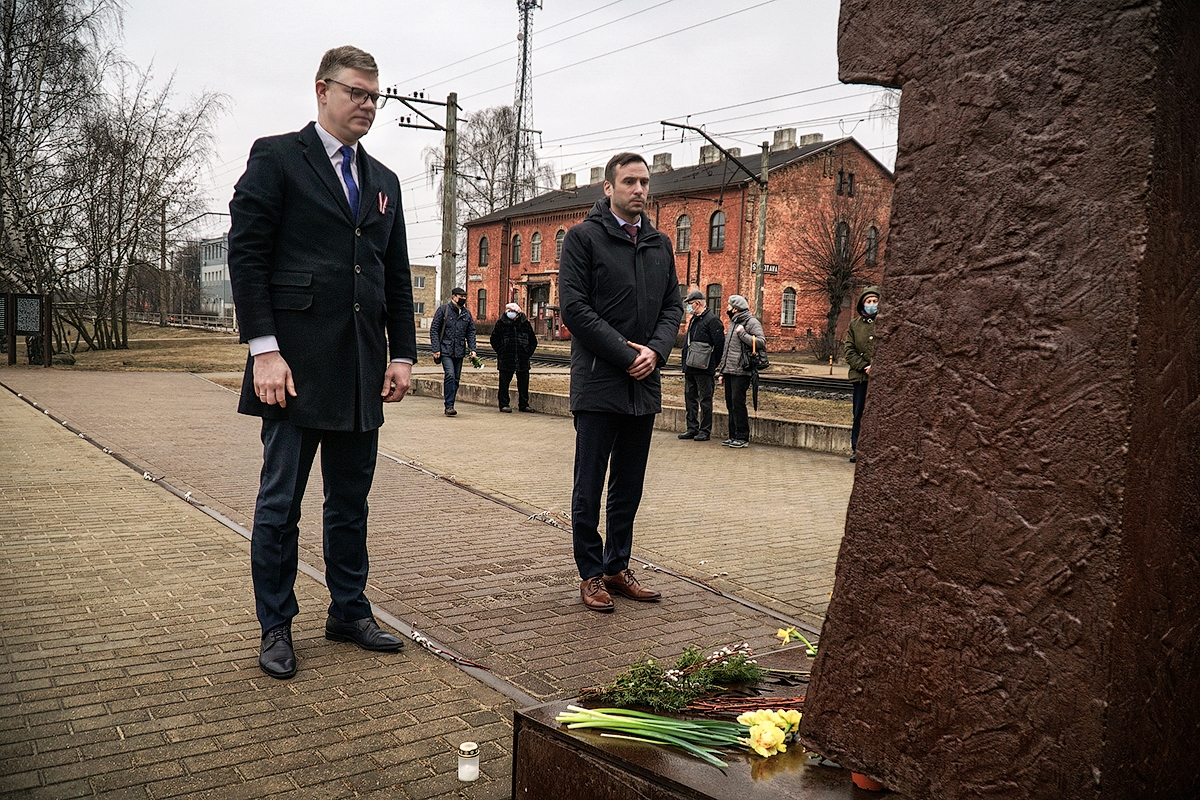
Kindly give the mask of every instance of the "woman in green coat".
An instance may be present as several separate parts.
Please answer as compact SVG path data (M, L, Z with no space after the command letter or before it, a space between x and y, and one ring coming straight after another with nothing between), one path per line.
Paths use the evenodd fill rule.
M853 418L851 434L852 451L850 461L855 462L861 419L865 403L875 335L875 322L881 292L877 286L868 286L861 291L856 307L857 314L850 323L844 344L844 359L849 368L848 377L853 387Z

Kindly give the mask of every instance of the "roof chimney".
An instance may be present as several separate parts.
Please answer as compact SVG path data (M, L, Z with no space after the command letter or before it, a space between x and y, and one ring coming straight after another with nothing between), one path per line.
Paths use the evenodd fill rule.
M727 148L727 152L734 158L740 158L741 154L741 151L739 147L730 147L732 148Z
M812 133L801 135L798 142L801 147L813 144L822 143L823 141L823 133Z
M796 148L796 128L785 128L774 131L774 141L771 147L771 152L778 152Z
M670 152L664 153L654 154L653 159L653 163L650 170L651 174L658 174L670 171L672 170L671 162L672 156Z
M602 183L604 179L604 167L592 167L590 173L590 180L589 185L594 185Z
M701 146L700 151L699 164L703 165L717 162L721 158L719 151L715 145L707 144Z
M561 175L561 183L560 187L562 191L567 191L576 189L576 177L575 173L566 173Z

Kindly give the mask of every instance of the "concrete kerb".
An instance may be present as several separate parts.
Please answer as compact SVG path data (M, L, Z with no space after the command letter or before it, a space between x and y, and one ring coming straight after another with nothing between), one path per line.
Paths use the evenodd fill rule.
M756 443L811 450L817 452L848 455L851 451L850 440L851 426L787 420L765 415L756 415L751 411L751 440ZM570 417L569 396L552 393L530 392L530 403L541 413ZM457 397L459 401L498 408L498 387L474 384L460 384ZM686 410L678 407L665 407L655 420L655 428L666 431L682 432L687 429ZM442 383L441 376L413 374L411 391L417 396L442 397ZM714 407L713 430L719 432L728 429L727 414Z

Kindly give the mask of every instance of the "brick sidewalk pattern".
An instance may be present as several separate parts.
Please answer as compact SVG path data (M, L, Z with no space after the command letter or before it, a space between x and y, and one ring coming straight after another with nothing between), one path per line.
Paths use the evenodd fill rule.
M682 442L656 431L644 503L635 537L635 556L773 609L773 615L664 572L638 571L666 596L661 605L621 602L615 615L587 613L580 603L569 533L528 516L540 511L552 516L569 509L573 432L569 419L538 415L501 415L493 409L465 405L456 419L444 418L437 400L414 397L390 409L380 440L381 457L371 498L371 601L386 611L538 699L562 698L604 681L642 655L673 659L685 645L706 646L748 641L759 651L773 648L780 615L819 627L830 589L853 470L841 457L770 447L730 450L715 443ZM25 450L40 453L70 443L53 479L3 478L5 523L35 539L66 518L58 534L73 557L102 571L69 572L73 583L91 574L98 594L161 576L131 555L118 563L112 553L131 525L155 540L154 554L198 573L147 585L163 618L141 644L153 648L168 629L180 641L208 641L237 625L237 647L206 650L204 664L228 681L231 673L261 691L280 688L256 670L257 637L244 540L13 399L4 401L5 414L35 418ZM110 373L0 369L0 381L49 408L55 415L241 525L250 525L261 458L257 420L235 415L233 394L196 376L165 373ZM362 674L384 683L404 678L425 661L447 687L430 693L445 701L422 720L435 729L414 748L433 782L452 759L450 731L508 729L510 703L466 675L420 651L394 663L343 647L334 651L319 635L326 603L323 586L300 576L301 615L296 620L301 673L284 687L322 680L331 669L367 693ZM40 787L46 775L12 760L36 755L20 748L29 725L22 706L39 695L7 678L3 685L5 738L0 783L35 772ZM34 602L20 595L4 597L6 668L65 631L78 611L48 608L61 619L18 645L8 632ZM321 570L319 469L314 469L302 522L301 559ZM508 740L501 734L477 737L485 743L485 772L505 786ZM33 578L39 543L27 543L21 556L7 547L0 567ZM129 502L144 495L196 526L166 525ZM215 623L210 562L226 569L220 624ZM92 603L88 612L128 633L127 614ZM326 696L341 715L367 713L335 692ZM164 756L174 776L192 774L181 757ZM337 717L310 728L314 737L339 731ZM59 706L87 700L70 690L54 695ZM86 486L98 457L110 476ZM167 669L147 664L140 671L169 682ZM93 516L110 505L113 521L98 528ZM36 578L27 590L44 599L46 578ZM212 694L216 715L236 705ZM189 552L202 544L210 560L194 560ZM455 796L453 785L420 796ZM398 779L412 797L420 780ZM152 781L143 776L135 783L153 797ZM8 508L23 508L18 522L9 523ZM392 740L411 730L386 725ZM468 796L484 796L489 787L479 783ZM72 758L87 761L77 746L67 748ZM347 783L331 773L329 787Z

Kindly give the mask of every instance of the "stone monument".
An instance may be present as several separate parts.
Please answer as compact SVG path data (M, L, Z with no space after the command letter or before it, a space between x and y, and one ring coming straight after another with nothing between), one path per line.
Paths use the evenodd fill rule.
M902 89L894 202L874 364L846 529L802 728L807 746L914 798L1200 798L1200 99L1200 1L1069 0L1065 2L893 0L843 0L839 34L840 78Z

